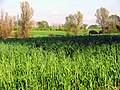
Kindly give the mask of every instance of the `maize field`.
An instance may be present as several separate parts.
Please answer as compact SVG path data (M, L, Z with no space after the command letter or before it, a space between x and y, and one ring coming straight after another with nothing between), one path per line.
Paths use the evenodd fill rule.
M0 90L117 90L120 86L120 35L102 35L98 36L75 36L69 37L71 36L59 37L52 37L30 38L21 38L1 39L0 42Z

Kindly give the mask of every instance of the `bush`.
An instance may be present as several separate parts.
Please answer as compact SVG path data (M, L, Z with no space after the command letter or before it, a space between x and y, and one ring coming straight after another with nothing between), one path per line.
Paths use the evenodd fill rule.
M87 28L90 29L99 29L98 25L91 25Z
M50 33L49 36L52 37L57 36L53 33Z
M89 34L98 34L98 32L94 30L89 31Z
M100 32L99 30L99 34L102 34L103 33L102 29Z

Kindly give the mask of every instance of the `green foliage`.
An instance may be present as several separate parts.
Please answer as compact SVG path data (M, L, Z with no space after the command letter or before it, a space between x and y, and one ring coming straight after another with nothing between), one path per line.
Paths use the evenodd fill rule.
M50 33L49 35L50 37L54 37L56 35L54 33Z
M70 15L66 17L66 21L65 22L64 27L67 32L73 32L74 35L77 35L78 33L78 28L82 25L83 17L82 13L79 11L73 15L71 13Z
M120 67L119 69L120 63L120 43L119 39L120 37L119 35L114 36L110 35L112 36L90 36L68 37L62 37L40 38L12 39L6 39L0 40L0 89L3 90L53 90L51 89L59 90L63 89L64 90L113 90L119 86L120 86Z
M90 29L99 29L98 25L94 24L96 25L91 25L87 28Z
M43 37L50 36L51 32L52 33L57 36L65 36L67 32L61 31L48 30L50 31L47 30L43 31L36 30L32 30L34 31L31 31L33 35L33 37Z
M42 21L38 22L38 24L39 28L45 28L43 29L49 28L49 25L47 21Z
M108 32L112 33L116 33L119 32L120 28L120 17L117 15L113 15L109 16L109 21L110 25L109 23L109 29L110 31Z
M96 21L102 29L103 33L119 33L120 27L120 17L117 15L110 15L109 17L109 11L105 8L101 7L99 10L98 8L95 15L97 19Z
M95 17L96 15L97 20L96 21L102 29L102 30L104 33L108 33L110 31L107 29L109 24L108 21L109 23L109 11L105 8L102 7L96 10L96 12Z
M58 29L61 31L65 31L65 27L63 23L61 26L60 24Z

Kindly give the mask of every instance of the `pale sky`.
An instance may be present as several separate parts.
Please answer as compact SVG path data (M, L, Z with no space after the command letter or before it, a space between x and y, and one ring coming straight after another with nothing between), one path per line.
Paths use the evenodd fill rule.
M33 19L37 21L45 20L48 21L49 24L55 24L53 23L61 24L65 22L65 17L69 15L69 14L73 14L77 12L78 11L79 11L84 15L84 19L83 19L85 24L95 24L96 19L95 14L96 10L101 7L104 7L108 9L111 15L112 14L116 14L120 16L120 0L0 0L0 9L2 9L7 12L11 15L15 15L20 14L21 10L20 12L20 2L24 1L28 1L33 9L34 9L34 14Z

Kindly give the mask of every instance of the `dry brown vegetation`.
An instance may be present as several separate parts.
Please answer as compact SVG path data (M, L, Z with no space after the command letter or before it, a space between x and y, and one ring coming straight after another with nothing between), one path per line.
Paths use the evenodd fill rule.
M12 30L14 29L15 25L14 20L15 22L15 17L13 16L9 16L7 12L5 12L2 10L1 9L0 16L0 34L1 38L8 38L12 36Z
M4 38L17 37L28 37L29 35L30 28L32 23L31 19L33 15L33 10L30 6L28 2L26 1L27 2L22 2L21 5L21 15L20 19L19 16L14 17L16 16L9 16L7 12L5 12L2 10L1 9L0 16L0 38ZM13 36L12 32L16 27L17 29L17 30L15 34ZM20 33L18 33L19 31L20 29Z

